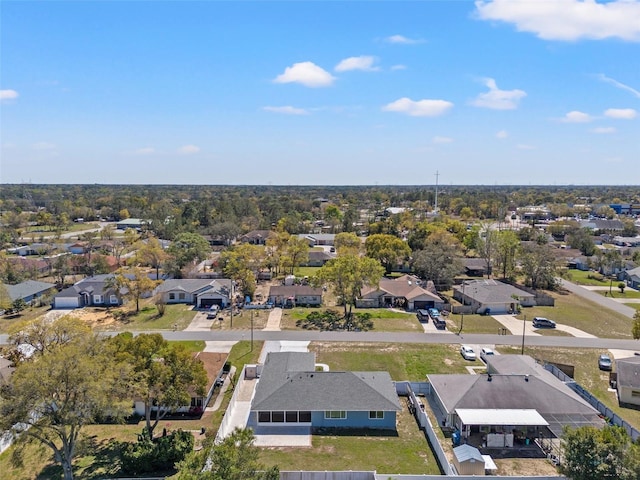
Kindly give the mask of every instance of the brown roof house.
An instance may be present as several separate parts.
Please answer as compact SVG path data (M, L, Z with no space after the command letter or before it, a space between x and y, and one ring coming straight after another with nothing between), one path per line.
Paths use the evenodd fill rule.
M316 307L322 305L322 288L318 288L305 285L281 285L279 286L272 286L269 291L268 302L278 306L288 307L301 306L311 306Z
M430 292L421 286L421 280L417 277L410 275L404 275L394 279L385 278L381 279L378 286L365 286L361 292L361 296L356 302L356 308L378 308L395 307L404 308L410 311L435 307L441 309L445 302L438 296Z

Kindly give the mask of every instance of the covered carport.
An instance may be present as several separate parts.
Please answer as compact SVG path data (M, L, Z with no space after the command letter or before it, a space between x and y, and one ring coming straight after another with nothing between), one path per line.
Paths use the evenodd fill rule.
M464 440L468 443L485 448L500 448L528 445L541 436L549 436L549 423L534 409L456 409L456 426Z

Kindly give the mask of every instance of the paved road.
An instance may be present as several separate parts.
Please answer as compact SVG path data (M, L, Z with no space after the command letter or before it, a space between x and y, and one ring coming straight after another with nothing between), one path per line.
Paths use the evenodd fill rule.
M636 311L635 309L622 304L608 297L605 297L593 291L562 279L560 279L562 287L574 294L598 304L604 307L622 314L631 318L633 318Z

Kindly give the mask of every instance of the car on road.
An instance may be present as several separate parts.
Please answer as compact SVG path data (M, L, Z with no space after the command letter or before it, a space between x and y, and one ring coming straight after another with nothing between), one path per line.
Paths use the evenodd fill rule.
M480 352L480 356L481 360L487 363L487 357L492 356L494 356L494 352L491 348L487 347L483 347Z
M598 365L600 370L609 371L613 370L612 369L612 361L609 355L605 354L601 354L598 359Z
M533 322L533 327L538 328L556 328L556 323L552 320L542 317L534 317Z
M462 345L460 349L460 352L462 356L465 360L474 361L475 361L477 357L475 352L471 347L466 345Z

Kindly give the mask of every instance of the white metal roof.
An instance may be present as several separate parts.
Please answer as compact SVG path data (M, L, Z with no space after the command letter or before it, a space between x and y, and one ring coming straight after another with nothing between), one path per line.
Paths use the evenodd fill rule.
M549 426L548 422L534 409L456 409L455 411L464 425L488 425L511 426Z

